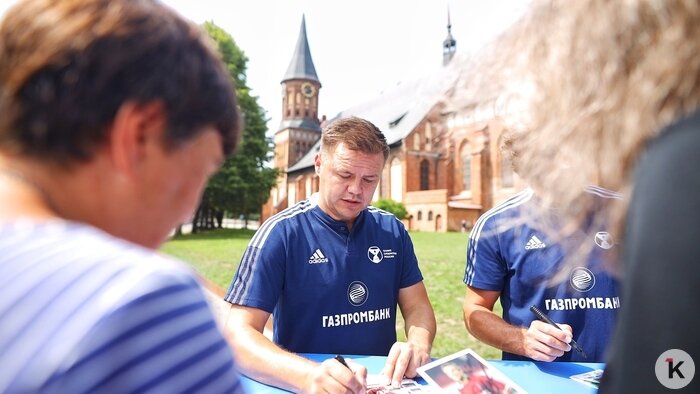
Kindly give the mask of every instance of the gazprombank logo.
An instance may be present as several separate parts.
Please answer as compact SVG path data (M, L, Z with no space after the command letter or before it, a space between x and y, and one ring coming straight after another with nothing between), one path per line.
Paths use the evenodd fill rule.
M655 365L655 373L657 378L662 385L670 389L680 389L688 385L693 379L695 371L694 361L690 355L681 349L671 349L662 353L658 358Z
M571 271L570 278L570 283L573 288L580 292L586 292L591 290L595 285L595 275L588 269L584 267L576 267Z
M350 303L354 306L359 306L365 303L368 297L368 288L363 282L359 281L354 281L349 285L348 290L348 299Z

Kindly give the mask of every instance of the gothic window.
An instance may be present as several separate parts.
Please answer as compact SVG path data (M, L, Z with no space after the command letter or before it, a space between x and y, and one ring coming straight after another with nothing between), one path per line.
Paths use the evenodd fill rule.
M509 158L509 155L501 151L499 152L500 158L500 169L501 187L505 188L514 187L514 173L512 168L512 164ZM499 146L503 146L500 143Z
M461 160L462 180L462 190L467 191L471 191L471 159L472 161L471 149L469 143L465 142L462 147L460 156Z
M413 149L416 150L420 150L420 142L421 138L420 134L416 133L414 136L413 143Z
M428 160L425 159L420 162L420 190L428 190L429 188L429 164Z
M390 198L395 201L402 202L403 192L403 186L402 167L401 162L398 158L394 158L391 162L390 171L390 180L391 184L390 189Z
M426 136L425 140L426 144L426 149L431 151L432 147L432 139L433 135L432 130L432 124L429 122L427 122L425 128L425 132Z
M433 213L434 212L430 211L428 213L428 221L432 221L433 219Z
M388 170L387 172L385 168L384 172L383 170L381 180L379 185L380 191L380 197L383 198L388 198L390 190L389 175Z
M422 211L418 211L417 216L417 220L420 221L422 220Z
M308 198L313 193L312 178L310 176L305 179L305 197Z
M375 189L372 200L373 202L378 200L382 197L380 197L381 183L381 179L380 181L376 188Z

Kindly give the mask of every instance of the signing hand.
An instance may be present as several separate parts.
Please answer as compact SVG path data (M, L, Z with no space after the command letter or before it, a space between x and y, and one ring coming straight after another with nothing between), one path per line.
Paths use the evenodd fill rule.
M414 378L417 374L416 369L430 361L429 349L409 342L396 342L392 347L388 355L385 366L381 374L386 378L385 381L395 387L400 387L403 377Z
M366 381L367 371L365 367L346 359L347 367L343 365L338 361L334 359L329 359L324 361L311 371L304 388L303 392L308 393L347 393L364 394L366 391Z
M547 323L538 320L534 320L524 334L524 344L525 356L538 361L552 361L558 357L571 350L569 343L573 337L571 326L564 324L559 324L560 330Z

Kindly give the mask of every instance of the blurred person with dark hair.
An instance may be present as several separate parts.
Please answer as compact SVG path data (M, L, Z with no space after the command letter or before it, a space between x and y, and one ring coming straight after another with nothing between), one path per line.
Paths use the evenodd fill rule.
M591 219L582 213L595 211L594 222L614 224L622 246L620 264L610 268L622 275L624 299L601 385L600 392L629 393L659 392L663 387L655 372L657 362L665 369L673 369L670 378L690 392L700 392L700 378L690 379L689 360L676 358L672 366L663 354L677 348L696 360L700 359L700 337L691 333L700 323L697 311L700 298L700 266L696 263L700 250L700 177L695 169L700 166L700 57L700 4L694 0L660 1L653 0L572 2L547 0L535 2L528 13L499 41L500 71L507 71L511 85L525 102L523 114L528 131L517 143L522 157L521 170L537 187L545 207L559 206L565 222L560 232L569 233ZM589 179L597 179L607 188L623 192L624 200L610 209L592 210L593 204L584 197L583 190ZM586 250L567 259L572 264L584 257ZM568 169L551 165L568 162Z
M383 373L387 382L399 386L404 376L415 377L417 368L429 361L436 324L410 237L402 222L393 215L369 205L389 154L389 147L382 132L368 120L352 117L334 121L323 130L320 150L313 161L319 179L319 192L270 218L259 228L246 249L226 297L231 304L228 332L237 354L241 355L241 369L255 379L296 392L344 392L365 393L367 369L348 360L350 370L332 358L318 364L293 353L319 353L388 356ZM396 328L397 303L404 318L407 342L397 342ZM263 328L271 313L273 317L273 342L263 336Z
M215 322L197 278L189 268L154 251L177 225L191 217L207 180L238 144L239 116L231 80L216 51L199 28L152 0L30 0L19 2L7 12L0 28L0 233L0 393L148 392L241 392L233 356Z

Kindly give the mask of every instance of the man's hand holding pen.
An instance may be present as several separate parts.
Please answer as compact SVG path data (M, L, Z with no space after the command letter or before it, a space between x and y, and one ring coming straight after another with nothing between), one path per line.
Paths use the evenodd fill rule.
M565 324L558 325L562 328L558 329L545 322L538 320L534 320L524 332L524 346L525 356L537 361L552 361L561 356L566 352L573 348L569 344L572 338L572 330L570 326Z
M364 394L366 391L366 385L367 369L361 365L345 359L340 354L334 358L325 360L314 369L308 378L305 392L344 393L351 393Z
M539 361L552 361L566 352L574 349L582 354L585 359L586 355L583 350L573 338L572 328L566 324L559 324L550 319L547 315L534 305L529 308L535 315L538 318L532 322L525 333L525 339L524 343L526 356Z

